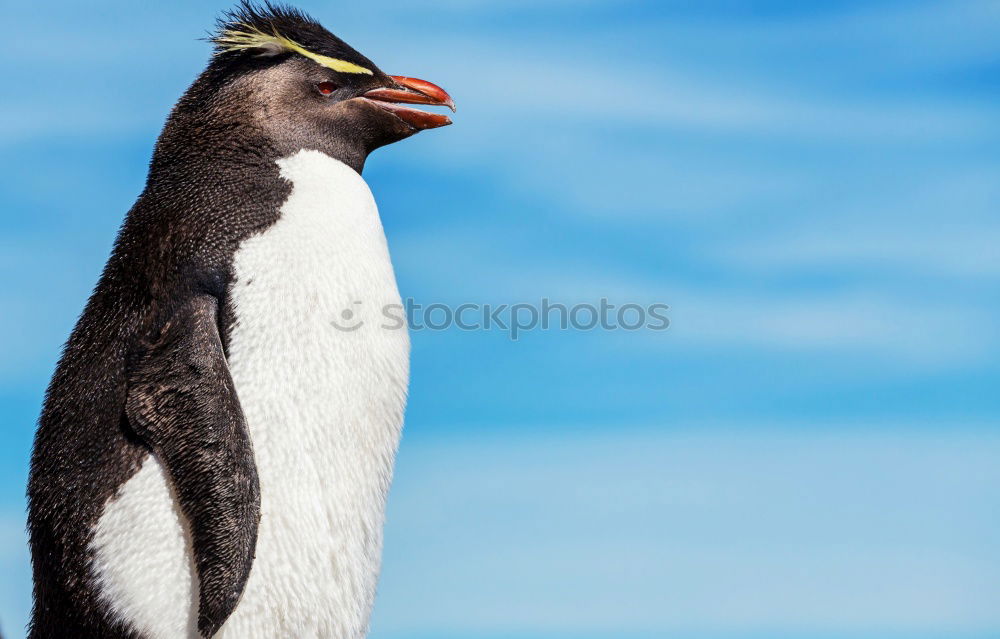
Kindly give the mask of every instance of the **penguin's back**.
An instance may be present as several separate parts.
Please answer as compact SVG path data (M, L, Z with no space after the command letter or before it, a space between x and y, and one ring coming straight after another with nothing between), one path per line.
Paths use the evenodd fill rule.
M217 636L226 639L287 636L357 638L365 634L379 569L385 501L405 408L409 345L396 284L376 204L365 182L353 169L317 151L301 151L277 163L292 189L274 225L242 242L234 255L228 303L228 364L251 437L261 491L261 515L254 563L241 601ZM121 619L152 639L197 636L198 581L192 564L191 541L159 460L150 455L106 506L92 534L93 569L102 601Z

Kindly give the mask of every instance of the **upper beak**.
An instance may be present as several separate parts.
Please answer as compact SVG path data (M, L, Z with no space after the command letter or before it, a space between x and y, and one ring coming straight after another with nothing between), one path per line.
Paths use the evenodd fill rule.
M451 119L446 115L428 112L403 106L403 104L422 104L449 107L454 113L456 109L453 99L440 87L427 81L403 76L389 76L399 88L379 88L368 91L362 97L395 115L417 129L435 128L452 124Z

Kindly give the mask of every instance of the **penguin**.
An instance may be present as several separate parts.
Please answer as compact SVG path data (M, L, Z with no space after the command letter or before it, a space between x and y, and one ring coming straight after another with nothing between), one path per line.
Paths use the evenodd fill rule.
M34 598L30 638L310 638L355 639L366 635L379 572L385 504L401 430L408 386L409 344L405 327L383 321L384 309L401 303L375 199L361 175L368 153L421 131L451 124L449 116L408 105L456 106L446 91L428 81L388 74L306 14L288 6L243 2L219 18L211 61L173 108L156 144L144 189L127 215L98 283L66 344L46 394L33 447L28 492Z

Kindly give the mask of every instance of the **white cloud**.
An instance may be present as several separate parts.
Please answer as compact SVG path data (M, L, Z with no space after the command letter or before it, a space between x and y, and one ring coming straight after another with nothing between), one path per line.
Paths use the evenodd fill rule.
M789 352L808 353L851 360L866 359L871 363L892 364L904 370L943 370L977 365L990 360L997 344L992 313L975 307L934 305L922 299L908 301L870 292L821 294L816 293L800 296L765 294L758 295L734 294L725 296L700 294L676 296L672 303L672 329L674 339L689 339L701 345L754 347Z
M920 181L886 179L877 193L866 191L847 195L839 201L815 203L815 215L798 219L789 215L781 226L717 245L712 256L723 263L761 273L803 270L849 272L863 269L886 276L939 277L968 286L978 280L990 281L1000 276L1000 262L995 258L996 248L1000 243L1000 230L994 212L1000 197L1000 167L976 166L926 171L926 177Z
M755 241L734 249L724 259L742 266L773 271L804 268L825 269L861 268L952 277L1000 278L1000 262L996 258L997 248L1000 244L1000 229L987 228L947 229L915 228L901 234L897 228L856 228L850 235L827 234L815 229Z
M451 633L469 637L489 633L513 636L519 631L618 636L630 633L803 632L858 634L984 631L1000 626L994 600L1000 592L991 520L984 505L997 499L998 477L993 459L1000 444L992 431L955 431L953 435L931 434L903 425L883 429L841 424L829 430L693 426L675 430L601 430L601 434L510 431L483 438L453 433L405 439L390 505L387 553L372 639Z

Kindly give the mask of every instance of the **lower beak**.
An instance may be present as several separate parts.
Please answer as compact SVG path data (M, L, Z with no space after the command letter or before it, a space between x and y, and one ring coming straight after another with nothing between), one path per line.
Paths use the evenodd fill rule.
M446 115L433 113L403 106L405 104L416 104L440 106L446 106L454 112L456 108L453 99L439 86L423 80L401 76L389 76L399 88L379 88L368 91L361 97L390 112L417 129L428 129L449 125L453 121Z

